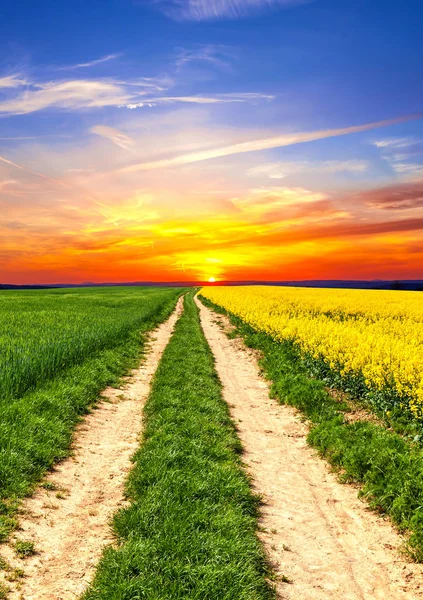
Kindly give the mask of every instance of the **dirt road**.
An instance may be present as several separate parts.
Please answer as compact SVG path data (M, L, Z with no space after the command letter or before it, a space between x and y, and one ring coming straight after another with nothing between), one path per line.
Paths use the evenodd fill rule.
M269 399L267 382L260 377L256 358L239 339L228 339L222 328L223 320L196 300L200 310L202 326L215 358L217 371L224 387L224 394L245 450L243 458L252 477L256 491L264 496L265 502L262 512L260 536L278 573L288 578L292 583L277 582L279 598L294 600L407 600L423 598L423 571L422 566L408 563L398 550L403 541L388 522L366 509L366 505L357 499L357 490L350 486L340 484L327 466L306 443L307 426L302 422L295 410Z
M1 553L14 567L23 568L26 576L17 583L8 584L12 589L9 600L73 600L79 597L90 582L104 546L113 541L108 519L123 505L123 485L131 465L131 457L138 448L142 424L142 408L149 394L151 381L166 346L170 339L175 324L182 310L181 298L171 318L151 334L146 356L139 369L133 371L122 389L107 389L103 394L107 399L86 417L75 433L73 455L61 463L47 479L54 490L41 489L24 503L19 521L20 529L16 535L17 539L30 540L35 543L36 555L20 561L15 558L12 548L4 545L0 549Z

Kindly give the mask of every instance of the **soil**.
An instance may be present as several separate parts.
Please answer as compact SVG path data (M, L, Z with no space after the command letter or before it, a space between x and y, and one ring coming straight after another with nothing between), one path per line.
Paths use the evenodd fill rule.
M165 348L170 339L176 322L182 311L182 298L168 321L157 328L149 337L145 356L140 367L132 372L120 389L109 388L102 393L103 399L76 429L71 456L62 462L46 477L45 483L51 490L40 487L33 496L23 503L19 517L19 530L10 543L0 548L0 554L15 568L24 569L25 576L16 582L6 583L11 589L10 600L73 600L81 595L90 583L104 547L115 542L109 520L117 510L125 505L124 494L124 483L131 468L131 457L139 446L142 427L142 408L149 394L151 382ZM36 554L24 559L17 559L12 546L17 539L34 542Z
M261 377L255 353L246 348L241 339L228 339L214 312L202 305L197 299L200 310L202 326L215 358L216 369L223 385L223 392L244 448L243 460L256 492L263 497L260 522L260 536L276 574L278 598L293 600L407 600L423 598L423 567L408 561L401 551L404 541L388 520L372 512L357 497L357 490L354 486L341 484L329 467L306 442L308 427L296 410L269 398L268 383ZM226 318L219 318L225 329L230 329Z

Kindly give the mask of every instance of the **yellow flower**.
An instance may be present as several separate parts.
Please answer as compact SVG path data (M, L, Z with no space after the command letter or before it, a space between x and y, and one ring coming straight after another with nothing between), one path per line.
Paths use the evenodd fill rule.
M392 389L402 401L402 405L412 411L415 416L423 416L423 296L417 292L361 290L347 290L257 286L240 287L205 287L201 293L207 298L241 318L255 328L268 334L278 341L293 340L303 353L323 361L333 370L338 369L342 375L358 375L363 377L368 387L378 390Z

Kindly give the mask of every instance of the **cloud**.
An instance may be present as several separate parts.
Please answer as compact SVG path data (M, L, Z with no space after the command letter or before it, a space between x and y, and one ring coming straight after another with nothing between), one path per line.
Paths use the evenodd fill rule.
M142 88L146 90L150 89L156 92L164 91L175 84L174 80L170 76L166 75L161 75L154 77L142 77L134 79L127 81L118 81L117 83L123 84L132 87L137 87Z
M408 183L393 185L371 190L368 190L354 194L353 199L361 201L367 206L373 209L390 210L403 210L421 208L423 207L423 181Z
M408 176L410 178L420 177L423 176L423 164L414 163L400 162L392 161L391 165L393 169L396 173Z
M260 188L251 190L249 196L242 198L236 198L232 200L234 204L243 210L260 214L277 209L305 204L315 203L326 199L326 195L319 192L314 192L300 187L292 188L285 187L283 188Z
M19 87L27 84L27 80L19 75L15 74L13 75L2 77L0 77L0 89L14 88L18 88Z
M90 131L95 134L103 137L110 140L116 145L126 150L131 151L136 142L131 138L119 131L111 127L98 125L91 128Z
M409 146L412 142L407 138L389 138L387 139L379 140L372 143L378 148L404 148Z
M223 45L204 44L194 48L189 49L183 48L179 48L177 51L176 67L181 68L192 63L208 63L218 68L226 71L230 69L230 61L233 57L232 53L227 47Z
M220 94L205 96L173 96L151 97L146 98L138 103L131 103L119 105L119 108L127 108L133 110L137 108L150 107L162 104L184 103L193 104L210 104L233 103L255 103L264 100L273 100L275 96L266 94L256 93L228 93L226 94Z
M19 115L31 113L52 107L59 109L75 109L99 107L118 105L129 101L131 97L125 87L110 80L98 80L80 79L76 80L56 81L38 84L30 90L26 90L13 98L0 102L0 114L8 114Z
M17 180L12 179L8 179L6 180L0 181L0 190L7 187L11 185L15 185L17 182Z
M409 138L398 138L385 139L374 142L374 145L381 150L382 157L390 166L394 172L408 179L420 178L423 174L423 142L421 139Z
M233 19L247 16L251 14L267 8L278 7L282 7L286 8L305 3L311 0L154 0L167 15L178 20L192 20L196 21L213 20L222 18Z
M247 173L252 176L266 176L271 179L282 179L295 174L307 172L332 173L338 173L345 172L354 173L363 172L367 170L369 166L369 162L362 160L358 160L338 161L330 160L328 161L308 161L286 162L268 163L251 168Z
M238 198L233 198L232 202L240 212L243 218L250 222L271 227L281 226L284 228L301 225L305 226L316 221L319 225L324 221L335 220L339 221L352 216L349 212L339 208L327 198L326 194L299 187L276 187L268 189L264 188L253 189L245 196Z
M423 218L413 218L411 219L407 219L375 223L367 223L363 224L357 223L349 225L343 226L338 225L332 228L325 230L317 231L317 237L324 237L334 235L332 236L339 239L343 236L361 236L382 235L388 233L410 232L423 230ZM313 232L311 232L309 236L313 237Z
M123 54L119 53L117 54L111 54L98 59L83 63L76 64L70 66L60 67L59 70L71 70L85 68L89 68L118 58Z
M252 92L217 94L206 96L195 95L191 96L161 96L156 93L164 91L174 83L169 77L160 76L156 78L140 78L127 81L122 81L109 78L60 80L41 83L29 83L16 77L9 77L0 79L4 87L20 88L25 84L25 89L12 96L0 101L0 115L20 115L27 114L50 108L61 110L78 110L111 106L132 109L158 105L165 105L177 103L202 104L237 103L252 103L275 99L273 95Z
M322 130L317 131L292 134L286 134L264 139L254 140L235 144L228 146L181 155L150 162L140 163L122 168L118 172L133 172L165 168L185 165L193 163L237 154L260 151L282 147L323 139L356 133L368 131L376 128L388 126L423 117L423 113L416 115L410 115L388 120L380 121L357 126L338 129Z

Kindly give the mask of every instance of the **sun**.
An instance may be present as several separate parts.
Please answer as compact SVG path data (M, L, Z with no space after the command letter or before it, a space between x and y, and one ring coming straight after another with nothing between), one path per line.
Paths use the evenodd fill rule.
M208 280L209 283L215 283L216 279L214 277L210 277Z

